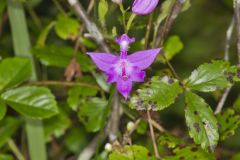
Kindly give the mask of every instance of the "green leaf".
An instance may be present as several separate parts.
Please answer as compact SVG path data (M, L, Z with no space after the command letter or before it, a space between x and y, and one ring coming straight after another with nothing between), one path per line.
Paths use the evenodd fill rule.
M240 124L240 116L235 114L235 111L232 109L228 109L224 111L221 114L217 115L218 122L220 127L219 129L220 139L223 140L235 134L235 130L237 129Z
M195 94L191 92L186 92L185 95L185 99L187 106L185 110L185 116L187 125L189 129L189 133L191 138L193 138L195 143L197 144L201 144L202 149L208 149L208 147L212 150L214 149L218 142L219 137L218 130L217 120L213 113L213 112L208 104L202 98Z
M70 47L51 45L50 46L40 47L36 47L32 49L33 54L45 65L50 66L65 67L69 64L71 59L72 59L74 50ZM94 69L95 69L95 67L88 57L82 53L78 51L77 56L77 60L81 67L81 70L84 71L90 71Z
M219 61L212 61L212 63L205 63L198 67L198 69L194 70L188 80L186 85L191 89L206 92L214 91L218 89L222 89L230 86L230 82L227 79L225 72L227 72L229 68L229 63L225 61L217 60Z
M11 87L15 86L26 80L30 78L31 74L31 61L25 58L20 58L14 57L16 58L8 58L1 61L0 66L0 92L5 89Z
M61 38L65 40L68 39L76 39L76 37L77 37L79 33L80 25L78 21L72 18L65 16L58 16L55 26L55 30L58 36Z
M6 6L6 0L1 0L0 3L0 19L1 21L1 17L4 10Z
M53 136L57 137L57 138L63 135L64 135L65 131L70 127L71 123L70 119L67 116L63 111L60 111L60 114L58 114L50 118L46 119L45 118L43 122L44 124L44 130L46 139L51 140Z
M184 46L180 38L178 38L180 37L175 35L170 37L166 40L166 41L164 45L164 48L163 49L165 57L169 60L170 60L178 53L182 50Z
M83 45L88 48L91 49L96 49L97 47L96 43L93 41L87 38L81 37L80 40L81 45Z
M11 155L5 154L0 154L0 160L14 160L14 159Z
M166 145L170 148L174 148L179 145L184 143L183 142L180 138L174 136L170 133L166 132L166 133L160 135L160 137L158 139L159 144L162 145Z
M158 17L157 20L157 24L161 24L162 21L166 18L169 13L172 6L174 2L174 0L167 0L166 2L165 0L161 6L161 12Z
M240 94L234 103L233 107L235 111L236 110L239 114L240 113Z
M181 93L182 93L182 87L180 86L178 81L167 76L162 77L158 77L156 76L151 78L150 82L144 84L142 88L137 90L137 94L133 96L130 100L130 106L132 109L143 110L149 109L156 110L161 110L173 104L177 96Z
M97 93L97 89L93 88L79 86L75 86L75 87L70 88L68 92L68 97L67 101L69 106L75 111L76 111L78 107L81 102L83 102L85 102L81 100L83 100L83 98L90 96L95 96Z
M54 97L48 88L40 87L35 87L31 86L33 87L21 87L14 89L9 90L1 95L1 98L5 100L8 105L18 112L28 117L37 118L41 119L50 117L58 113L58 109L57 104Z
M0 98L0 119L1 121L4 117L6 113L7 109L7 107L4 101Z
M51 29L54 27L55 23L56 22L52 22L46 26L42 31L39 36L37 40L36 46L38 47L42 47L45 46L45 43L48 35Z
M124 146L123 148L119 148L111 153L109 156L109 160L157 160L151 154L145 147L136 145L131 145L133 146Z
M201 149L195 146L186 146L188 147L181 148L177 148L173 150L174 154L173 156L169 156L162 159L164 160L215 160L215 158L213 154L208 153Z
M105 117L107 107L106 109L106 107L108 102L105 100L98 98L94 98L86 102L81 106L80 105L80 109L78 113L78 116L80 120L84 125L87 130L93 132L99 131L103 122L104 121L105 121L104 117Z
M17 128L20 126L21 120L20 120L16 118L11 117L8 117L4 118L4 119L0 121L0 147L2 147L14 133L16 133Z
M239 160L240 158L240 153L238 153L234 155L233 156L231 159L232 160Z
M67 137L63 140L65 140L65 144L68 149L72 152L76 154L78 154L83 149L84 149L85 146L89 143L89 139L88 134L85 130L84 128L74 127L68 132L69 133L65 136Z
M98 7L98 14L100 22L103 24L105 23L105 17L107 13L108 9L108 4L106 0L100 0Z
M141 120L139 124L138 125L136 130L138 134L143 134L141 135L145 134L148 128L148 123L145 121Z

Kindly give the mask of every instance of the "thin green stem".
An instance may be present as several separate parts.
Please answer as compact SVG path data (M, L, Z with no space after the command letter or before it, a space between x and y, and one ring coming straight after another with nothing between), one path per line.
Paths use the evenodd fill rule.
M52 0L55 5L59 11L59 12L65 16L67 16L67 14L61 5L58 1L59 0Z
M14 0L8 0L8 13L10 21L11 28L13 40L14 49L15 55L28 58L31 60L32 64L32 73L31 80L37 80L37 74L33 58L30 52L31 48L30 40L28 31L27 26L26 19L23 7L21 3L21 2ZM30 153L31 160L46 160L47 158L46 150L45 145L44 133L42 123L42 121L38 120L26 119L26 127L28 142L28 146Z
M17 146L12 139L9 139L8 142L8 144L10 148L14 154L17 158L19 160L25 160L24 156L22 154Z
M135 17L137 16L133 13L133 15L132 13L127 23L126 29L126 33L128 33L129 30Z
M149 38L152 24L151 26L152 23L153 15L152 13L149 18L148 23L146 30L145 39L145 48L147 48L149 40Z
M126 20L126 11L124 9L123 4L120 4L120 8L122 15L122 20L125 33L127 31Z

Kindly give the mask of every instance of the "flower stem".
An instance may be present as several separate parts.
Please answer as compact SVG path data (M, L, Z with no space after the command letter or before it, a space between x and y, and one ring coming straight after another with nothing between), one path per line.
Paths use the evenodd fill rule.
M31 60L32 64L32 73L31 80L37 80L37 73L34 62L33 58L31 55L30 51L31 47L27 25L24 10L22 5L20 1L12 0L8 0L8 11L10 22L13 40L14 49L15 55L23 57L25 57ZM42 121L38 120L32 120L26 119L26 128L28 140L28 146L30 153L31 160L46 160L47 158L45 144L44 133L42 123Z
M135 14L131 14L131 15L127 23L126 30L126 32L127 34L131 26L133 21L136 16Z

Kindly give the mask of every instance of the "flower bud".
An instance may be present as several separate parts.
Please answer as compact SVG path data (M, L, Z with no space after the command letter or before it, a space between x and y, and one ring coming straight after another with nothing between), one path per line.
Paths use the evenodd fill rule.
M111 1L118 4L122 4L122 0L113 0Z
M111 152L112 150L112 145L110 143L106 143L104 148L106 148L104 149L108 152Z
M134 122L131 121L127 123L127 131L130 132L134 129L135 125Z
M146 15L152 12L153 12L153 11L156 7L159 1L160 0L135 0L132 6L132 12L138 15Z

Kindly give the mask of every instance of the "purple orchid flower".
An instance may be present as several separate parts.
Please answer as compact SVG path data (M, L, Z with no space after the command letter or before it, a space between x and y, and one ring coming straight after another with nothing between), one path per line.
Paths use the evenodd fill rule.
M159 1L160 0L135 0L132 7L132 12L138 15L146 15L152 12L153 12L153 11L156 7Z
M144 81L145 73L144 69L148 68L151 65L161 49L159 48L155 49L145 50L139 51L128 56L127 54L129 46L129 44L134 42L135 40L134 38L130 38L125 34L123 34L120 38L116 38L115 40L120 46L120 56L118 56L108 53L103 53L89 52L87 53L92 59L99 69L103 71L108 76L107 81L109 84L115 82L117 83L117 88L120 93L127 99L127 98L130 93L132 89L132 82L142 82Z

